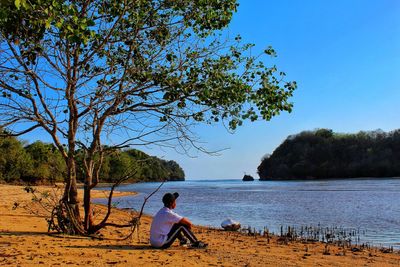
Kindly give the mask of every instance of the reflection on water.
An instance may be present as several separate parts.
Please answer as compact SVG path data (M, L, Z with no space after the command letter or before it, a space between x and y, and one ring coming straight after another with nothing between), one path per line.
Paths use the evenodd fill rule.
M249 225L258 229L268 228L273 232L278 233L281 225L286 226L299 226L319 225L326 227L336 226L345 228L362 229L365 234L361 241L369 242L375 245L393 246L400 249L400 179L353 179L349 180L287 181L262 182L260 181L244 182L240 180L213 180L174 182L166 183L146 204L145 213L152 215L162 206L161 198L164 193L178 191L180 196L177 202L176 211L182 215L191 219L195 224L217 226L226 218L232 218L241 222L242 226ZM118 187L119 191L134 191L139 192L138 196L115 199L119 207L140 209L144 197L155 189L160 183L142 183Z

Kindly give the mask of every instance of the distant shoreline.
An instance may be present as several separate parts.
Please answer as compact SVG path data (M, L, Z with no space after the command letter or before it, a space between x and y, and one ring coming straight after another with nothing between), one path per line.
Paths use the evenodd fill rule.
M318 181L337 180L385 180L400 179L400 177L336 177L334 178L284 178L280 179L280 178L261 179L256 179L254 180L265 181Z

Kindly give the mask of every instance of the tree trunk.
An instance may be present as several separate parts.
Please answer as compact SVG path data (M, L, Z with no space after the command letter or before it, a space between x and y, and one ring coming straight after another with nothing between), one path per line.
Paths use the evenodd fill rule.
M67 167L68 169L63 201L68 208L68 212L67 216L71 218L68 219L71 221L71 233L76 234L85 234L82 230L82 221L80 215L79 206L79 202L77 188L76 169L76 165L74 157L69 156L67 160Z
M87 233L92 234L93 234L93 224L94 226L93 219L93 215L91 203L91 182L87 182L89 181L85 182L84 191L84 210L85 214L84 221L84 228ZM87 179L91 181L91 178L85 178Z

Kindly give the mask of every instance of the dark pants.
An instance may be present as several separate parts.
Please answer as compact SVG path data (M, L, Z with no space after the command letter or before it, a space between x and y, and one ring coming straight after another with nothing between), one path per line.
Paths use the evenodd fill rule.
M168 234L168 237L162 248L167 248L171 246L172 244L176 239L182 240L186 239L182 236L185 236L192 243L194 243L198 241L194 234L191 231L186 225L179 223L176 224L175 223Z

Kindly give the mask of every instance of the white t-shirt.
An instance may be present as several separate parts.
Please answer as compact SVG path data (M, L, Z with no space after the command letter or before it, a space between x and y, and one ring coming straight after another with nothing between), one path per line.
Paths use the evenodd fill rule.
M174 224L179 222L183 217L174 212L167 207L162 207L157 213L154 217L151 225L150 234L150 242L152 246L157 247L161 247L165 242L171 229Z

